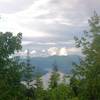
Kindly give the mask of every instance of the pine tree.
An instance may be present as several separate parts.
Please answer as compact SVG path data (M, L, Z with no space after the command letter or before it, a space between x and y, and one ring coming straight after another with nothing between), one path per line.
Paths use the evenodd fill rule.
M36 81L34 85L35 85L35 99L38 100L44 100L45 95L45 91L43 87L43 83L39 74L36 76L35 82Z
M24 70L25 68L24 73L25 81L27 84L26 96L28 100L29 100L34 97L34 87L30 84L33 79L33 72L34 66L31 65L30 60L30 53L28 49L27 52L27 57L25 66Z
M58 85L59 75L58 71L58 67L56 63L56 61L53 65L53 68L50 80L49 88L52 88L50 89L57 87Z

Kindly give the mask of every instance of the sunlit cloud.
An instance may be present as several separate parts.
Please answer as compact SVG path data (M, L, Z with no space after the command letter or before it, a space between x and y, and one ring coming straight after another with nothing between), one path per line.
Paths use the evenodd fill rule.
M55 55L62 56L66 56L72 54L81 54L81 50L77 48L73 47L71 48L61 47L63 48L52 47L48 49L48 54L52 56Z
M36 54L37 53L36 50L32 50L30 54Z
M47 51L44 49L41 51L44 53Z
M59 53L59 48L55 47L52 47L48 49L48 54L51 56L60 54Z
M61 48L59 52L59 55L62 56L67 56L68 54L66 48Z

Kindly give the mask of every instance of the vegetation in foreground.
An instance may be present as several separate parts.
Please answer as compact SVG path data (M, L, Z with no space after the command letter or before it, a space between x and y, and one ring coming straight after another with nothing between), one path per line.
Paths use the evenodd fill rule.
M30 88L29 83L32 79L31 72L31 68L29 62L29 60L27 60L27 64L19 63L19 62L18 58L14 57L15 58L9 57L17 51L21 50L21 41L22 37L21 33L18 33L17 36L12 36L14 35L10 32L2 33L1 31L0 36L0 100L100 100L100 43L100 18L95 12L93 17L89 20L89 27L90 25L89 31L84 31L84 36L79 39L80 38L75 37L76 45L76 47L81 48L84 58L80 59L80 65L78 65L74 64L74 68L72 72L72 75L70 79L70 84L67 85L65 82L58 84L59 76L56 70L56 69L53 71L50 82L49 88L46 90L43 89L43 87L41 79L38 77L36 78L36 82L35 87L31 87ZM23 80L23 76L25 77L27 78L25 78L29 87L24 86L21 82Z

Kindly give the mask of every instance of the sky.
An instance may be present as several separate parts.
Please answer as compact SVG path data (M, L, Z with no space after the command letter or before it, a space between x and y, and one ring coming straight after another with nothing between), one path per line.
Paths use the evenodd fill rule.
M99 15L100 13L100 0L0 0L0 18L1 16L0 23L0 31L4 32L9 31L9 32L13 32L13 34L18 34L16 33L20 32L23 34L22 45L23 49L18 54L18 55L25 56L28 48L30 51L31 56L35 57L38 56L44 57L47 56L57 55L61 56L63 55L65 56L71 54L81 54L81 53L80 49L75 48L75 42L73 38L74 36L78 36L78 37L82 36L84 30L88 28L88 20L93 14L94 9Z

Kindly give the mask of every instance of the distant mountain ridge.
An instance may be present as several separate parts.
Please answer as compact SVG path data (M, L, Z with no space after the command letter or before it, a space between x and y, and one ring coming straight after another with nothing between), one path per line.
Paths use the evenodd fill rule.
M73 63L79 64L80 62L79 58L80 60L80 56L74 55L68 55L66 56L56 56L42 57L34 57L30 58L30 63L35 66L35 71L39 73L46 73L50 71L51 70L52 70L54 62L56 62L57 65L59 70L62 72L66 73L70 73L71 69L72 71ZM24 60L25 62L25 59Z

